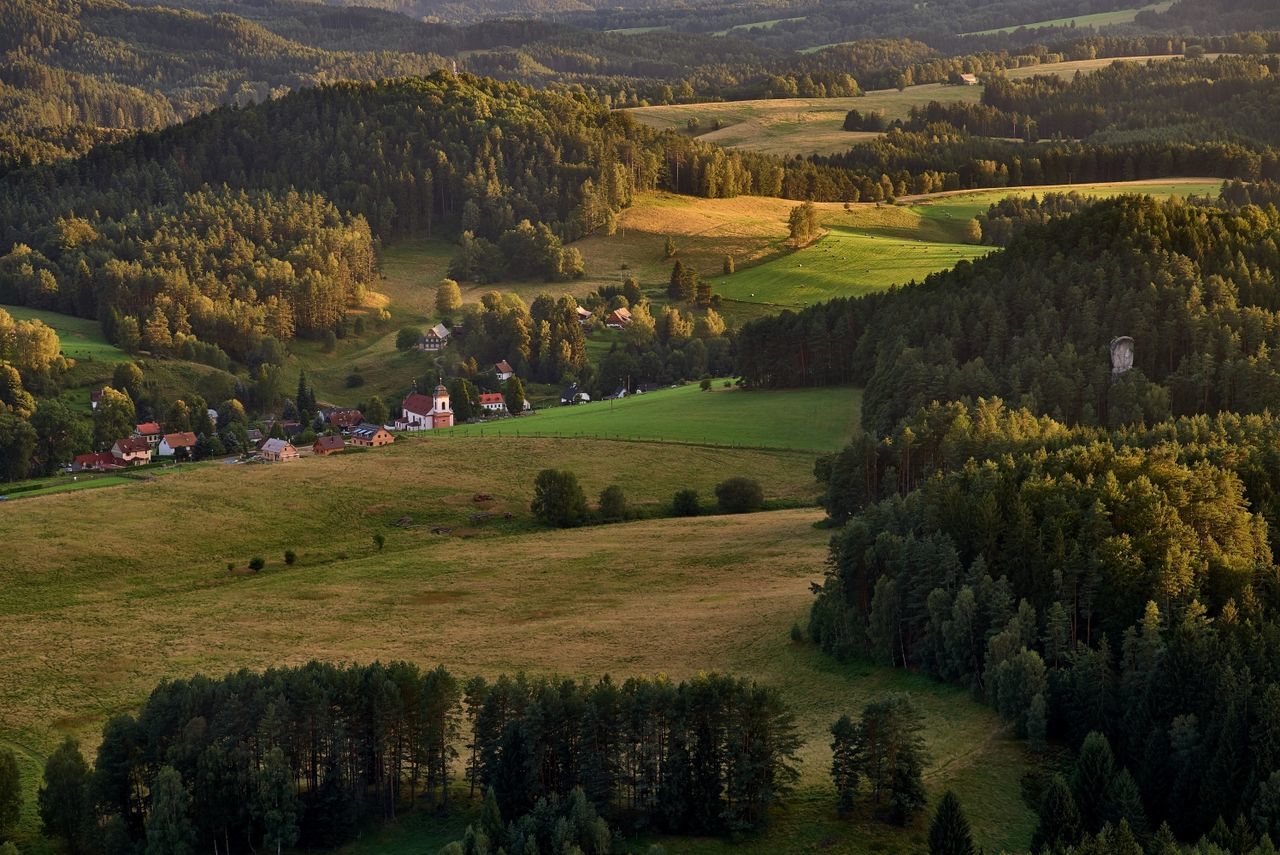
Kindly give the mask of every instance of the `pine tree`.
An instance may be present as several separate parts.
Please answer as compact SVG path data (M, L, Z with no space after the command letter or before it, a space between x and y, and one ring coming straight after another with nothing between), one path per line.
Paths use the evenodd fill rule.
M1082 831L1080 815L1070 789L1062 775L1054 775L1044 793L1039 810L1039 821L1032 839L1031 851L1039 851L1044 847L1074 846L1080 840Z
M842 818L848 815L853 809L862 777L858 762L858 729L848 715L844 715L832 725L831 732L833 739L831 746L833 756L831 770L831 775L837 792L837 812Z
M1071 780L1071 791L1080 815L1082 830L1089 834L1100 831L1107 818L1109 792L1117 773L1113 753L1105 735L1095 731L1087 735L1077 757Z
M970 826L958 799L950 789L944 795L939 805L929 829L929 855L973 855L976 851L973 843Z

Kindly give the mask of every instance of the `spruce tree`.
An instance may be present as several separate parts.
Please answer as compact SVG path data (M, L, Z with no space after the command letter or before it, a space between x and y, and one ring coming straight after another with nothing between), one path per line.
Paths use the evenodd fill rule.
M1079 812L1083 831L1096 834L1106 822L1109 792L1117 773L1114 757L1109 743L1104 734L1095 731L1087 735L1077 757L1071 780L1071 791Z
M844 715L831 726L832 738L831 749L833 755L831 773L837 796L837 813L843 818L852 811L861 779L858 761L858 729L848 715Z
M1043 847L1062 847L1075 845L1080 840L1082 831L1080 815L1074 799L1065 779L1060 775L1054 775L1043 795L1039 811L1039 822L1032 838L1031 851L1038 851Z
M973 855L976 851L973 843L970 826L958 799L950 789L944 795L939 805L929 829L929 855Z

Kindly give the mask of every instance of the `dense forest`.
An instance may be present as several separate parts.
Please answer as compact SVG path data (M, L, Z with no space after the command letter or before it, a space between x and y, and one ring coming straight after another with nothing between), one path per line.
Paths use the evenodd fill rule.
M1076 790L1080 822L1058 845L1070 845L1123 818L1143 843L1163 821L1182 839L1195 839L1224 819L1228 827L1241 816L1250 835L1273 833L1278 827L1274 796L1280 786L1280 683L1274 579L1280 425L1272 414L1197 416L1114 432L1068 425L991 399L969 404L934 404L914 414L883 442L865 437L821 466L830 514L847 522L832 540L831 570L813 608L810 631L823 648L839 656L869 655L968 686L1037 746L1049 735L1088 755L1105 743L1115 759L1092 795ZM1042 810L1042 831L1052 823L1054 810Z
M121 851L164 834L177 834L190 845L230 851L243 845L329 847L349 840L369 821L392 821L399 811L419 806L447 810L459 765L471 795L488 792L499 817L481 817L489 832L553 804L581 802L628 830L721 834L758 828L795 780L799 742L791 714L777 693L740 678L712 674L677 683L661 678L573 682L521 676L461 681L441 667L425 671L407 662L340 668L324 664L162 683L135 716L123 715L106 723L91 772L73 743L66 743L46 765L46 789L58 795L41 804L44 824L78 851ZM183 804L176 819L164 800L175 794ZM584 834L597 830L595 820L586 820Z
M1130 197L1101 202L1073 216L1023 230L1002 252L930 277L925 282L858 299L843 299L747 324L737 336L743 380L755 386L819 385L846 381L866 385L862 423L877 435L888 433L900 420L931 401L995 395L1072 424L1122 425L1180 415L1223 411L1261 412L1275 401L1280 380L1273 358L1279 342L1275 277L1280 258L1275 239L1280 218L1274 207L1227 209L1201 204ZM1106 347L1121 334L1135 338L1134 370L1113 379Z

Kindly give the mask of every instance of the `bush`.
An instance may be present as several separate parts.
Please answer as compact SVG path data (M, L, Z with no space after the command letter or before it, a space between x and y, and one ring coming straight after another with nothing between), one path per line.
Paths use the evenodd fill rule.
M548 469L540 471L535 480L534 493L531 509L536 518L544 524L559 527L573 527L582 525L587 520L588 512L586 497L575 475L568 471Z
M382 550L385 544L385 536L381 533L375 533L372 537L372 542L377 550Z
M702 391L709 391L712 387L712 380L704 378L700 383L699 386Z
M716 486L715 490L720 510L725 513L744 513L758 510L763 507L764 499L762 488L757 481L743 477L734 477L722 482Z
M617 521L625 519L628 515L628 506L624 491L617 485L610 485L603 490L599 496L598 511L600 518L605 521Z
M297 557L295 552L291 550L286 550L284 553L284 560L285 564L291 566L295 564Z
M677 516L697 516L700 512L699 494L693 489L681 489L674 494L672 505L673 513Z
M234 572L235 568L234 562L228 562L226 566L228 573Z
M365 381L362 375L357 373L353 373L348 375L345 381L346 388L356 388L364 385Z
M790 632L790 638L793 643L800 643L804 641L803 631L798 623L793 623Z
M409 326L400 329L397 334L396 341L396 348L403 351L413 348L421 338L423 334L421 328Z
M265 566L265 560L259 556L255 556L250 560L248 565L249 569L255 572L261 571Z

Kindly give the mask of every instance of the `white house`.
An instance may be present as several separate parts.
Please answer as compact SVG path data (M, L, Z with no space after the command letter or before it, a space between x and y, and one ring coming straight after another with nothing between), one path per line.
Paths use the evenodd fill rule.
M174 457L179 451L184 451L189 454L196 445L197 439L193 432L178 432L164 435L159 445L158 450L159 455L165 457Z
M494 412L505 413L507 409L504 397L501 393L480 393L480 406L487 411Z
M494 365L496 378L500 381L504 381L510 379L514 373L513 367L505 359Z

